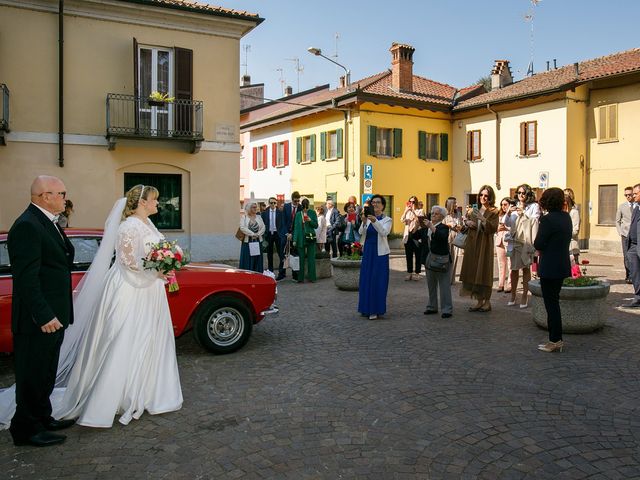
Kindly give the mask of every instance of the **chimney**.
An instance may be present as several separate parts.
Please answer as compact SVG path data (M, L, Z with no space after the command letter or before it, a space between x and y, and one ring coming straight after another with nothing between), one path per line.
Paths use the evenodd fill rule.
M345 88L346 86L346 77L344 76L340 76L339 79L339 88Z
M390 49L392 60L391 64L392 68L392 88L397 91L413 91L413 73L412 69L413 63L412 58L415 48L406 44L399 44L394 42Z
M293 94L293 90L291 86L286 86L285 88L284 95L285 97L289 96Z
M241 77L241 86L247 86L251 84L251 79L250 75L246 75L246 74Z
M495 60L495 63L491 73L491 90L498 89L513 83L513 79L508 60Z

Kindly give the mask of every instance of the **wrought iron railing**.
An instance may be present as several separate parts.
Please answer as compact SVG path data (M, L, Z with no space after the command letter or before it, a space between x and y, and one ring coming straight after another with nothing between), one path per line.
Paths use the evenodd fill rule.
M0 84L0 130L9 132L9 101L10 93L8 87L4 84Z
M148 99L129 95L109 93L106 100L106 121L108 137L136 137L150 139L156 138L199 141L203 141L203 102L177 99L170 102L154 102Z

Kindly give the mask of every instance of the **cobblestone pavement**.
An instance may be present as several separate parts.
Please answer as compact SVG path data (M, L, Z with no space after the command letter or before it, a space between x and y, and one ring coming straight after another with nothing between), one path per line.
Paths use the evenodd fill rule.
M185 402L182 411L158 416L145 415L129 425L103 430L73 426L64 445L50 448L14 447L7 432L0 432L0 470L3 478L92 479L136 478L323 479L400 479L405 478L450 479L640 478L640 382L640 313L614 307L630 296L631 288L623 283L620 258L582 254L591 260L590 271L613 279L612 292L606 300L611 312L604 330L590 335L565 335L566 351L554 355L536 351L536 346L547 334L534 325L530 311L506 306L507 295L494 293L492 313L468 313L469 300L456 296L452 319L423 315L426 303L426 282L403 282L403 258L393 258L387 316L374 322L356 314L357 293L336 291L331 279L301 286L285 280L279 287L280 314L256 326L248 346L233 355L211 356L199 348L189 333L176 341ZM0 386L12 383L11 358L0 358Z

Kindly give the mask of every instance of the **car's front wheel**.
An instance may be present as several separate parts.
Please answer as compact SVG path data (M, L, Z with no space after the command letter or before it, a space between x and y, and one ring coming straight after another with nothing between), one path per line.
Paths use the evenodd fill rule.
M236 298L223 296L206 299L196 312L194 319L194 335L197 341L201 346L215 354L226 354L238 350L246 344L250 336L253 324L250 310L244 302Z

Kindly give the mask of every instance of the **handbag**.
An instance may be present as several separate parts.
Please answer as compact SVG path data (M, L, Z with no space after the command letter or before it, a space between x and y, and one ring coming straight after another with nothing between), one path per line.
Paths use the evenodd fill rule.
M431 271L442 273L447 272L450 261L450 257L449 254L443 255L439 255L430 253L427 259L426 268Z
M260 254L260 242L254 241L248 243L250 256L259 256Z
M242 242L245 238L245 235L243 231L242 231L239 226L235 234L235 238Z
M292 271L299 271L300 267L299 256L289 255L288 259L289 261L289 267L290 267Z
M311 244L309 243L315 243L316 241L316 235L315 231L311 231L304 234L305 243Z
M452 243L455 246L461 249L464 249L465 247L467 237L467 233L459 232L455 237Z

